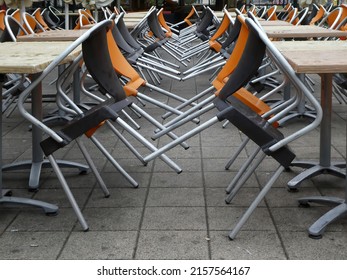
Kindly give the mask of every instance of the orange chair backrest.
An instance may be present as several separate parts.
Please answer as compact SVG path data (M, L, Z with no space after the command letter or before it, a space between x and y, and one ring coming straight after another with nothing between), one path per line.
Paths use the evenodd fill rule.
M169 38L172 37L172 32L170 28L167 24L164 17L163 13L163 9L161 9L158 13L157 18L158 16L158 20L160 24L166 31L165 36Z
M324 7L320 3L319 8L319 10L318 10L316 15L312 18L309 24L312 25L313 25L319 22L324 17L325 13L326 12Z
M42 9L38 8L32 13L32 16L34 16L36 20L40 23L43 28L48 31L49 30L50 30L49 26L47 24L44 20L41 14L41 10Z
M184 20L189 26L193 24L189 19L194 15L196 11L193 5L189 13L184 19Z
M10 15L14 18L19 22L21 22L21 18L20 11L19 9L16 10ZM20 36L24 35L24 32L21 30L20 29L18 36ZM28 32L27 27L26 29L24 25L23 28L29 33L31 32Z
M292 23L292 22L294 19L296 15L298 10L297 8L293 8L289 13L287 19L284 21L291 23Z
M129 63L123 55L117 45L112 34L111 29L107 34L107 39L110 56L113 66L116 72L120 75L128 78L129 82L123 87L127 95L130 96L130 95L135 96L139 87L146 84L146 83Z
M212 37L210 38L209 42L210 48L214 49L217 52L219 52L222 46L221 45L217 40L219 38L224 34L229 27L231 22L229 17L225 14L223 17L223 18L219 27Z
M5 28L4 20L6 13L6 11L5 10L1 10L0 13L0 30L2 30L2 32Z
M216 78L212 83L217 90L215 94L218 95L220 91L227 82L229 76L235 69L240 59L243 54L244 49L246 45L249 33L249 30L247 26L243 17L237 16L241 23L241 30L234 49L227 62L219 73ZM260 99L244 88L241 88L232 94L242 102L249 107L255 112L261 116L270 110L272 108ZM277 122L273 124L276 128L278 124Z
M221 89L224 85L225 84L225 80L235 69L242 55L244 48L246 44L249 32L247 25L245 24L244 17L239 15L237 17L238 19L242 24L240 32L234 48L229 58L226 63L218 74L214 81L213 80L212 84L216 89L217 91Z
M266 13L267 15L267 19L268 21L273 20L277 20L276 12L277 8L277 6L275 5L273 6L272 6L268 9Z

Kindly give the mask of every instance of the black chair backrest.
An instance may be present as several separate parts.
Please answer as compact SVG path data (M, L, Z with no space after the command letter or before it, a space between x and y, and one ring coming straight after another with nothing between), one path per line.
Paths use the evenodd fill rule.
M98 84L101 92L105 94L107 93L111 95L116 102L125 99L126 95L113 67L109 54L107 39L107 33L106 29L103 29L91 34L89 38L82 43L82 48L83 58L88 71L93 78Z
M121 49L128 54L131 54L135 52L134 48L127 43L127 42L122 35L117 26L118 25L114 25L112 31L113 36L119 48Z
M123 17L124 17L124 14L122 13L117 20L118 20L117 25L118 28L123 37L128 44L135 49L140 49L141 47L141 46L131 35L128 29L125 24Z
M227 98L238 90L251 80L251 78L255 76L263 60L266 51L266 47L262 40L259 38L258 34L254 32L249 32L247 40L244 50L238 63L234 70L229 77L228 81L225 85L221 90L219 94L219 98L223 100L227 99Z
M147 21L149 27L152 32L153 32L154 36L160 40L162 40L166 38L165 34L161 27L156 14L156 10L153 10L151 14L148 16Z
M311 20L316 16L319 9L319 7L315 4L313 4L312 7L312 9L310 13L307 18L307 22L310 23Z
M1 35L0 42L5 42L16 41L16 37L20 34L21 30L24 34L27 34L26 30L25 30L19 22L14 18L12 16L6 15L4 21L5 25L5 29Z
M239 35L241 28L241 23L238 19L236 16L234 24L228 35L228 36L224 42L222 44L222 49L224 49L228 47L234 42L235 42Z
M206 29L212 24L213 16L212 12L208 9L204 9L205 13L201 20L197 25L196 30L197 33L203 33L205 31L206 33Z
M46 9L44 9L42 13L42 15L46 23L49 27L49 28L53 29L57 29L59 26L60 22L55 19L57 18L53 18L51 15L51 14L50 10Z

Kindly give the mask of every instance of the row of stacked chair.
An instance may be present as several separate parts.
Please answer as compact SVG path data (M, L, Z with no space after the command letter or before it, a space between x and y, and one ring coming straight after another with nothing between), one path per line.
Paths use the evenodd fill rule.
M315 129L320 123L322 116L321 107L308 88L295 74L293 70L263 31L256 17L267 15L268 21L274 18L272 12L249 11L245 14L239 10L236 18L231 17L228 11L224 9L224 16L221 22L209 7L205 7L202 13L198 14L194 7L185 20L186 28L180 28L183 23L173 24L165 22L162 11L152 7L130 33L125 26L123 13L105 11L106 19L99 22L94 21L92 17L81 12L79 20L80 27L87 24L92 26L62 54L47 67L40 77L26 86L20 95L18 104L21 114L49 136L40 145L49 160L78 218L83 230L88 230L89 227L54 156L55 152L75 141L80 149L103 191L105 196L109 196L109 192L81 139L84 136L92 141L104 155L125 177L132 186L137 187L137 183L119 164L99 141L95 133L100 126L107 126L112 130L144 165L159 157L174 170L179 173L183 170L164 153L178 145L186 149L190 146L185 142L195 135L215 124L227 120L245 134L246 139L227 164L229 168L250 140L258 146L226 188L227 195L226 202L230 203L250 176L266 157L272 157L279 165L246 211L228 235L233 240L246 221L283 171L290 166L296 156L289 146L291 142ZM58 131L51 128L33 117L24 107L24 103L30 95L31 90L50 73L72 49L82 45L82 54L59 75L57 82L57 106L71 116L71 121ZM162 74L179 83L207 71L213 71L211 86L189 99L161 88ZM315 119L309 124L302 124L301 128L289 135L283 135L279 127L280 120L296 107L304 97L316 111ZM75 103L67 93L75 72L78 68L83 61L81 85L82 92L98 104L90 107L82 107ZM271 90L259 98L251 90L255 83L254 79L261 77L262 81L270 81L274 72L280 77L281 81L275 81ZM267 99L288 84L293 85L296 90L289 99L270 105L266 103ZM125 112L130 110L136 116L142 116L153 125L153 134L150 140L144 137L134 119ZM141 87L146 87L181 102L178 106L172 107L140 92ZM154 118L140 105L144 102L149 102L165 110L163 120L175 114L169 121L163 122ZM114 122L146 147L149 151L147 155L142 155L115 126ZM173 139L167 144L157 147L150 142L165 135ZM215 109L215 116L204 123L200 123L200 116ZM4 37L10 28L15 37L19 35L20 28L14 31L6 16ZM100 96L86 86L87 79L92 79ZM185 130L185 124L192 122L200 124L194 128ZM263 74L267 67L275 70L269 77ZM163 58L163 53L176 61L170 62ZM196 56L199 62L192 66ZM176 133L179 127L181 136ZM213 62L213 66L207 66Z

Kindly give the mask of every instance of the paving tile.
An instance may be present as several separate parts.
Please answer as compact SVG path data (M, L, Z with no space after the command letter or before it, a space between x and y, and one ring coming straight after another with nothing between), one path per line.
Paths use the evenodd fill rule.
M247 208L241 207L234 207L231 206L227 207L209 207L207 208L209 224L209 230L222 230L229 231L233 229L241 215L243 215ZM244 225L242 229L245 230L274 230L274 225L272 221L268 210L262 207L258 207L252 214L248 220Z
M147 191L145 188L113 188L109 189L111 195L107 198L104 197L103 193L100 189L96 188L93 192L86 206L87 207L102 207L100 208L109 207L143 207L145 202Z
M155 206L204 206L205 204L202 188L150 188L148 196L146 206L150 207Z
M259 188L242 187L236 195L231 202L230 206L239 206L248 207L259 193ZM207 188L206 191L206 196L207 206L227 206L225 200L227 196L226 192L223 189L219 188ZM265 206L263 200L260 204L260 206Z
M284 245L285 249L288 254L289 259L296 260L347 260L347 250L346 246L347 242L347 237L345 232L328 232L324 233L323 238L318 240L309 238L307 232L308 231L286 232L286 231L281 233L281 238Z
M211 255L213 260L275 260L277 259L282 260L287 258L283 249L279 238L275 231L250 230L241 230L234 240L230 240L225 232L217 231L211 231L210 234Z
M152 188L162 188L166 187L175 188L195 188L193 187L201 188L203 184L202 175L200 172L188 172L184 171L178 175L172 172L155 172L153 173L152 180L150 186Z
M179 231L171 230L169 231L141 231L135 258L145 260L145 259L160 260L191 260L208 259L208 239L205 231Z
M0 237L0 243L2 244L0 247L0 259L16 260L52 260L57 258L61 249L65 242L68 236L69 232L58 232L7 232L3 233Z
M75 260L85 260L89 259L93 260L104 259L108 259L112 260L119 259L132 259L134 251L137 232L135 231L93 231L89 232L73 232L66 243L58 259Z
M141 218L142 208L86 208L83 213L91 231L116 231L120 230L127 231L138 230ZM78 226L75 230L81 230Z
M206 222L205 211L203 207L147 207L145 211L143 220L142 229L145 230L206 230Z
M37 231L42 232L57 232L61 231L68 232L72 230L77 221L76 215L72 209L64 208L59 208L58 215L54 216L49 216L45 215L43 211L40 209L27 208L26 211L21 211L16 218L7 229L7 231L33 232Z

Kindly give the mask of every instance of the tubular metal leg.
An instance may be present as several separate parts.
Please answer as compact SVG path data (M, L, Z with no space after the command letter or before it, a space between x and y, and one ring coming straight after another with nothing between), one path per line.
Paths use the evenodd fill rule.
M249 141L250 139L247 137L241 144L238 149L230 159L225 166L225 169L228 170L236 159L237 157L245 147Z
M237 181L234 180L232 183L235 185L230 185L230 192L225 200L225 202L229 204L235 196L240 189L249 178L255 170L260 164L262 162L266 155L263 153L262 153L253 165L251 165L247 171L243 174L241 173L240 179Z
M109 191L107 187L99 173L95 165L86 148L80 138L78 138L75 140L79 148L88 164L94 175L97 181L103 192L105 197L109 197L110 195Z
M89 227L72 193L60 169L58 165L53 156L54 155L49 155L48 158L54 171L55 172L62 187L79 221L84 231L88 231Z
M272 177L268 182L262 189L258 195L244 214L239 220L236 225L233 229L229 234L229 239L233 240L246 222L250 216L268 192L274 183L281 174L283 172L284 168L283 166L280 166Z
M132 186L136 188L139 186L138 182L135 181L121 166L109 153L97 139L93 136L90 137L91 140L110 162L125 178Z

